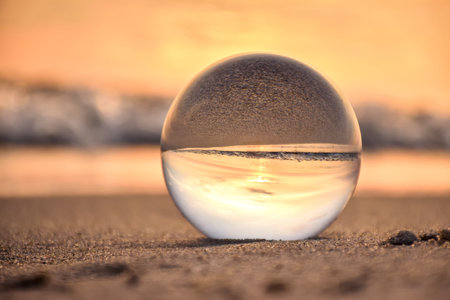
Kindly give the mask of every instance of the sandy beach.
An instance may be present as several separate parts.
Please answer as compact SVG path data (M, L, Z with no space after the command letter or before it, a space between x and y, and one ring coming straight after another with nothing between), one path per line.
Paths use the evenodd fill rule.
M449 226L450 196L420 197L357 197L352 199L338 220L316 238L303 241L217 240L208 239L198 232L181 216L168 195L131 195L124 196L22 197L4 197L0 199L0 298L5 299L125 299L254 299L279 297L285 299L329 299L333 298L370 299L446 299L450 291L450 243L436 234ZM401 230L409 230L419 237L412 245L393 245L387 240Z

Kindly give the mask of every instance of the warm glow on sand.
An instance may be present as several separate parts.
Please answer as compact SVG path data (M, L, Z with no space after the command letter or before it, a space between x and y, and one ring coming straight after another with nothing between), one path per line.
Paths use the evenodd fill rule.
M363 154L360 180L357 188L357 192L373 194L379 193L392 195L419 194L444 194L450 192L450 152L428 151L427 152L417 151L386 150L378 152Z
M159 150L157 146L147 147L124 148L87 151L73 148L32 148L4 149L0 150L0 196L23 196L70 195L157 194L166 193L161 170Z
M448 36L450 1L405 1L383 2L352 1L120 1L3 0L0 5L0 75L20 79L56 81L68 85L77 84L161 94L174 95L198 72L212 62L232 54L251 51L268 51L287 55L310 64L333 79L353 101L374 99L412 108L422 107L450 111L448 96L450 92L450 44Z

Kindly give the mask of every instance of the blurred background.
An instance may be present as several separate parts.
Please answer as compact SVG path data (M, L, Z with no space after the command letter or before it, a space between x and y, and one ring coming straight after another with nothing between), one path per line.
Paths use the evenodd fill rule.
M117 194L156 194L167 193L162 178L158 143L163 122L171 102L179 91L199 72L210 64L224 57L243 52L262 51L285 55L306 63L333 80L355 108L361 126L364 147L363 164L357 194L410 195L448 195L450 191L450 36L450 2L445 0L375 1L286 1L248 0L244 1L206 0L162 1L140 0L0 0L0 197Z

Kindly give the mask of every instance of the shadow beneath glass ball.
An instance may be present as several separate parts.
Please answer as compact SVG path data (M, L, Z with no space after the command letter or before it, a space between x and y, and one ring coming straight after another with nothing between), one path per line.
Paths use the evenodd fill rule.
M204 238L200 238L193 240L182 241L166 242L162 242L160 243L156 242L152 243L151 248L200 248L207 247L226 246L233 245L256 244L265 244L292 243L306 242L309 241L329 240L329 238L317 236L304 240L295 240L289 241L277 240L255 239L222 239Z

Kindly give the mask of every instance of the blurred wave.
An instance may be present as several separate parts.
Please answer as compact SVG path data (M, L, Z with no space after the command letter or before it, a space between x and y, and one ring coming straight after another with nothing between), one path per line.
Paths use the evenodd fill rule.
M0 144L50 144L71 145L83 147L93 147L107 145L159 143L162 126L172 99L147 96L105 93L82 88L65 89L51 85L24 85L4 80L0 80ZM450 150L450 116L433 114L423 111L412 113L403 112L372 103L368 103L355 108L360 124L365 149L393 148L442 149Z
M373 103L367 103L354 108L356 112L359 122L363 141L363 148L368 149L391 148L416 149L433 149L450 150L450 116L442 114L441 115L423 111L418 111L411 113L401 111Z
M83 88L64 89L48 85L23 86L9 82L0 82L0 143L5 144L66 144L86 147L117 144L152 143L159 143L163 123L170 104L170 99L142 96L134 96L102 93Z

